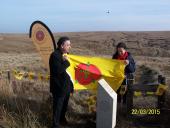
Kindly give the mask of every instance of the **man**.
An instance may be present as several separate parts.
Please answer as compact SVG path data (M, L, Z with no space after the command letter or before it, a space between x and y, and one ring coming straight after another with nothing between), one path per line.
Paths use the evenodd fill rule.
M70 93L73 93L73 85L68 74L67 74L66 70L70 65L70 64L66 55L64 54L68 54L71 47L71 43L69 38L67 37L61 37L58 41L57 43L58 47L51 55L49 60L50 72L50 92L52 93L53 97L53 124L52 128L59 128L59 125L62 124L67 124L67 119L66 121L65 115L67 108L70 95Z
M129 76L128 75L135 72L136 66L134 60L132 56L129 52L126 51L126 47L125 43L121 42L116 46L116 51L113 55L112 59L114 59L123 60L126 66L125 69L125 76ZM124 93L126 94L123 94L123 103L125 104L126 103L126 99L127 91L126 92L127 86L127 79L125 78L122 84L123 85L125 86L125 91ZM121 96L122 94L119 93L121 93L120 90L121 92L121 87L117 90L118 96L118 102L121 102Z

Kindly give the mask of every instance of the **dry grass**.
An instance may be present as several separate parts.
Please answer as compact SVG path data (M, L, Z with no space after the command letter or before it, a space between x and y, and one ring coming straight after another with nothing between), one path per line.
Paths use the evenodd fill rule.
M39 94L39 96L34 96L36 95L30 95L35 93L37 92L31 92L33 91L26 89L29 87L24 87L23 85L31 86L31 85L28 81L27 83L21 82L13 83L7 83L9 82L3 79L3 81L1 81L0 102L0 113L2 121L5 125L5 127L14 128L38 128L44 128L44 127L49 125L47 121L45 119L41 121L41 115L45 110L46 112L46 116L47 116L51 113L47 113L51 111L50 108L44 108L40 105L43 105L42 102L43 101L47 104L45 101L48 101L44 98L43 100L39 98L44 96L40 96L43 94ZM27 94L25 91L22 90L27 90ZM44 122L45 120L45 123L41 123Z
M41 81L37 80L32 80L24 79L20 81L15 79L12 76L10 84L4 75L2 79L0 81L0 89L1 87L0 96L0 124L2 123L4 128L47 128L51 126L52 116L52 99L49 93L49 91L48 82ZM91 111L90 107L96 104L90 104L90 105L86 102L91 95L93 95L93 93L89 93L88 91L83 91L79 92L75 92L74 96L70 99L67 116L67 118L71 123L70 127L78 128L84 128L92 126L93 127L95 126L94 119L95 119L95 115L94 111Z

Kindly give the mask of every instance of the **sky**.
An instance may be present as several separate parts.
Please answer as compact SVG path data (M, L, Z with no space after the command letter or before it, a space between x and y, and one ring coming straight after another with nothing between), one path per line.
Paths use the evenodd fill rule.
M39 20L43 22L49 27L52 32L70 32L93 31L170 31L170 0L27 0L29 1L23 0L1 0L0 9L1 7L0 16L0 33L29 33L29 28L32 22L36 20ZM109 10L109 13L106 12Z

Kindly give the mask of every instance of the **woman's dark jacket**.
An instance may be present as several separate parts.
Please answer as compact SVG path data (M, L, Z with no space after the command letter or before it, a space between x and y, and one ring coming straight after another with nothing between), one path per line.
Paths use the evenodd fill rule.
M49 60L50 72L50 91L51 93L56 95L59 96L64 96L68 93L73 92L73 84L70 79L70 77L66 71L66 70L70 65L70 64L67 60L63 61L62 56L63 55L61 51L58 49L56 49L51 55Z

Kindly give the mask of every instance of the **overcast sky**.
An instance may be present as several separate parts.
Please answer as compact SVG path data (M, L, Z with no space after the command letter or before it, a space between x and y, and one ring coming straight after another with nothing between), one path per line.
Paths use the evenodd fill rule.
M151 31L170 30L170 0L30 0L26 1L22 0L1 0L0 9L1 7L0 16L0 33L28 33L31 23L36 20L40 20L46 24L50 28L52 32L68 32L91 31ZM106 12L109 10L109 13Z

